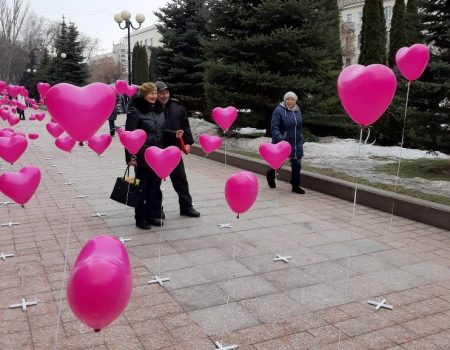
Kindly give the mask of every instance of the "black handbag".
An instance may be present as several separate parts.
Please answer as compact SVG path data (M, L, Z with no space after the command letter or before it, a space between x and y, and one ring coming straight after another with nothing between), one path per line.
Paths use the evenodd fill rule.
M131 207L135 207L137 202L138 194L139 187L136 178L132 179L129 178L129 174L130 166L127 166L125 173L123 177L118 177L110 197L113 200Z

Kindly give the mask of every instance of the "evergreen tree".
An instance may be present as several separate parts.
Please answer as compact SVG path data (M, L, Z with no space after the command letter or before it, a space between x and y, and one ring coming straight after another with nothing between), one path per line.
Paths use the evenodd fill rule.
M422 42L423 38L421 34L419 14L418 13L417 0L409 0L406 7L405 18L405 28L406 42L406 46L410 46L413 44Z
M140 73L141 68L140 55L140 49L141 47L138 41L134 46L133 48L132 55L132 62L131 67L132 83L138 85L139 76L141 76L141 71Z
M320 105L331 90L335 97L335 79L330 83L330 72L337 71L342 65L339 46L339 26L334 6L328 1L291 0L283 1L243 1L228 0L224 1L211 1L207 16L210 38L204 42L204 49L207 60L205 67L205 89L209 107L233 105L239 109L249 109L253 112L238 120L237 125L264 127L270 134L270 122L273 109L287 91L295 91L299 96L299 103L304 113L309 113L320 110ZM325 21L328 15L331 20L330 24ZM323 28L328 24L331 28ZM333 9L328 14L327 9Z
M371 0L365 2L363 9L361 36L361 45L360 50L359 63L363 65L367 65L376 63L383 64L386 62L386 20L384 14L383 4L382 0Z
M157 27L162 36L163 50L159 51L158 62L158 69L160 77L167 82L171 89L172 94L179 96L185 102L189 101L188 109L193 108L199 108L203 104L204 96L203 78L204 72L204 57L200 41L201 36L205 33L205 20L203 15L203 7L205 2L200 0L171 0L166 6L155 13L160 22Z
M388 63L391 68L395 65L395 57L398 50L403 47L407 45L406 36L405 13L405 5L404 0L396 0L393 9L393 15L391 23L390 33Z
M49 77L48 73L50 64L50 57L47 50L44 50L44 53L42 58L39 64L36 69L36 72L33 77L33 86L35 91L37 91L36 86L38 82L49 82Z
M154 82L160 79L160 67L159 69L160 64L160 56L162 49L158 47L152 47L150 51L151 52L149 66L148 70L149 72L149 76L148 74L149 81L153 81Z

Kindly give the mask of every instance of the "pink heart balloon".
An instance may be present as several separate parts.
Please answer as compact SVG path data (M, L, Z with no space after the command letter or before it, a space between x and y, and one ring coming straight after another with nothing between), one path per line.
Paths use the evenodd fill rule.
M26 110L27 106L19 102L17 102L17 109L19 109L23 111Z
M366 67L361 65L352 65L347 67L340 73L337 85L339 97L344 108L351 118L361 127L365 127L374 123L386 110L389 106L395 94L397 86L397 81L394 72L386 66L379 64L374 64Z
M6 85L6 82L1 80L0 81L0 93L2 92Z
M147 136L145 130L137 129L133 131L124 131L119 129L118 133L120 141L125 148L133 155L137 154L146 141Z
M27 148L28 143L26 138L21 135L15 135L11 137L0 137L0 157L9 163L13 163L20 158Z
M43 112L35 114L35 118L39 121L40 121L44 120L45 116L45 114L46 113Z
M16 112L17 114L17 108L16 107L12 107L11 110L11 112L15 114Z
M72 138L72 137L68 135L68 136L57 138L55 141L55 145L60 149L66 152L68 152L70 153L76 143L76 140Z
M32 121L36 120L36 116L35 115L31 115L29 118L29 121Z
M199 141L200 145L205 153L208 154L214 151L219 148L222 144L222 140L220 137L206 134L201 134L199 137Z
M39 138L39 134L37 133L29 133L28 136L30 140L34 140Z
M118 129L117 132L119 136L126 130L122 127Z
M130 97L131 97L136 94L136 93L138 89L136 86L132 85L127 85L126 95Z
M46 104L49 112L58 124L74 139L78 141L85 141L95 134L108 118L114 109L116 102L116 97L113 91L108 85L101 83L94 83L81 88L67 83L63 83L53 86L48 92L46 98Z
M6 130L5 129L0 131L0 137L4 137L9 138L13 136L14 136L14 131Z
M9 115L8 122L10 126L13 126L19 123L20 122L20 118L19 117L15 115L10 113Z
M7 87L6 87L8 95L13 98L17 97L17 95L21 92L22 88L21 86L11 85L7 85Z
M51 85L47 83L39 82L38 81L37 87L38 93L39 91L40 99L44 99L46 96L48 92L51 87Z
M259 152L262 157L268 164L272 168L276 170L280 168L283 164L289 157L291 153L292 149L291 145L286 141L282 141L276 144L266 143L262 144L259 148Z
M45 100L44 99L40 99L39 102L40 105L45 105Z
M99 236L91 239L85 244L76 260L68 280L67 291L67 300L73 312L79 320L97 332L111 324L125 309L130 299L132 288L132 274L128 254L123 244L117 238L106 236Z
M88 139L88 147L92 149L94 151L99 155L100 155L108 148L111 143L112 139L111 135L107 134L102 134L104 135L95 135Z
M54 122L50 122L46 124L46 128L47 130L53 137L58 138L64 131L64 129L58 124Z
M230 176L226 182L225 189L225 197L228 204L231 210L239 215L245 212L250 209L256 200L258 193L258 181L256 177L253 173L246 171L241 171Z
M38 108L39 107L35 104L34 104L31 106L33 110L37 110Z
M0 109L0 115L1 119L3 119L5 121L9 119L9 114L8 110L6 110L2 109L1 111Z
M6 172L0 176L0 191L15 202L22 205L28 202L34 194L38 187L41 179L41 173L39 168L32 166L25 166L18 172Z
M232 106L231 106L224 108L218 107L214 108L212 112L212 117L215 122L222 128L222 130L226 132L231 126L233 124L237 117L238 112L236 108Z
M159 148L154 146L150 146L152 147L147 148L144 155L147 163L155 172L161 179L166 179L179 163L181 159L181 152L179 148L175 146L171 146L164 149Z
M122 95L126 94L128 86L128 83L124 80L117 80L115 84L116 91L121 95Z
M418 79L422 75L428 64L430 57L430 53L429 49L426 45L420 44L415 44L409 47L404 47L398 50L396 54L396 64L403 76L409 81L413 81Z

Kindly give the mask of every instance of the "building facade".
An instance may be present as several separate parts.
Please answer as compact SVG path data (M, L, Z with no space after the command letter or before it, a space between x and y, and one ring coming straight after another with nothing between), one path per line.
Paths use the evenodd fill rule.
M358 63L358 60L360 52L360 45L362 21L362 13L365 0L338 0L338 4L341 18L341 42L343 57L343 62L344 66ZM389 34L395 0L384 0L383 2L385 18L386 18L386 35L389 40Z

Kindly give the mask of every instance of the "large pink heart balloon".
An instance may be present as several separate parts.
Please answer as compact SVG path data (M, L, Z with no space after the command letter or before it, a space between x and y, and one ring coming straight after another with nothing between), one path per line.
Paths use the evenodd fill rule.
M365 127L374 123L386 110L389 106L395 94L397 83L396 77L393 71L384 65L378 64L374 64L366 67L361 65L352 65L347 67L340 73L337 85L339 97L344 108L351 118L361 127Z
M28 143L26 137L19 135L15 135L11 137L0 137L0 157L9 163L13 163L20 158L25 151L27 147Z
M223 131L227 131L231 126L237 118L238 112L236 108L232 106L231 106L224 108L218 107L214 108L212 112L212 117L215 122L221 127Z
M116 97L113 91L108 85L101 83L94 83L81 88L67 83L63 83L53 86L48 92L46 98L46 104L49 112L58 124L74 139L78 141L85 141L95 134L108 118L114 109L116 101Z
M68 136L57 138L55 141L55 145L60 149L66 152L69 152L69 154L77 142L72 137L68 135Z
M409 47L404 47L398 50L396 54L396 64L403 76L409 81L413 81L418 79L422 75L428 64L430 56L430 52L428 47L423 44L415 44Z
M29 201L35 192L39 185L41 178L41 173L39 168L32 166L25 166L18 172L6 172L0 176L0 191L17 203L23 205Z
M286 141L282 141L276 144L266 143L262 144L259 148L259 152L263 159L268 163L271 168L275 169L279 169L288 158L291 153L292 148L290 144Z
M175 168L181 160L181 152L179 148L175 146L171 146L164 149L153 146L146 149L144 156L147 163L155 172L161 179L166 179Z
M133 155L137 154L146 141L147 136L145 130L137 129L133 131L125 131L121 128L118 133L120 141L125 148Z
M239 215L249 210L256 200L258 193L258 181L256 177L253 173L246 171L241 171L230 176L226 182L225 189L225 197L228 204L231 210Z
M138 89L136 86L132 85L128 85L127 87L126 94L127 96L131 97L136 94L136 93Z
M7 85L7 91L9 96L13 98L14 98L21 92L22 88L21 86L11 85Z
M19 117L15 115L10 113L8 118L8 122L10 126L13 126L19 123L20 122L20 118Z
M108 148L111 143L112 139L111 135L107 134L102 134L104 135L95 135L88 139L88 147L90 148L99 155L100 155Z
M64 129L58 124L54 122L50 122L46 124L46 128L49 133L54 137L56 138L60 136L64 131Z
M37 89L39 93L40 97L40 99L44 99L46 96L48 92L51 87L51 85L47 83L39 82L37 85Z
M121 95L122 95L126 94L128 86L128 83L124 80L117 80L115 84L116 91Z
M132 288L132 276L128 254L123 244L117 238L106 236L99 236L90 239L82 249L75 263L68 280L67 293L67 300L72 310L79 320L96 331L103 329L113 322L125 309L130 299Z
M199 141L200 145L205 153L208 154L214 151L219 148L222 144L222 140L220 137L206 134L201 134L199 137Z

